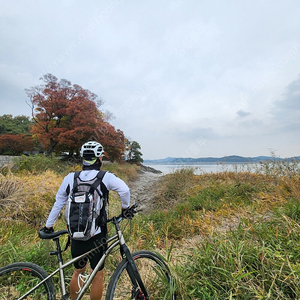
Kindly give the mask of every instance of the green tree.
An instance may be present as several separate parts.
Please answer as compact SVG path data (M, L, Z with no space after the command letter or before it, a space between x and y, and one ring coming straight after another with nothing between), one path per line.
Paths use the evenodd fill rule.
M35 143L30 133L30 129L33 123L28 116L23 115L14 117L10 114L6 114L1 116L0 117L0 154L11 155L19 155L26 151L33 151Z
M31 127L33 123L28 116L20 115L22 116L16 116L14 117L10 114L5 114L1 116L0 117L0 136L4 134L29 134L30 132L30 127Z
M142 163L143 161L142 157L142 153L140 151L141 147L139 143L135 141L130 142L130 141L127 140L126 142L126 146L128 151L127 157L127 161L132 162L138 163Z

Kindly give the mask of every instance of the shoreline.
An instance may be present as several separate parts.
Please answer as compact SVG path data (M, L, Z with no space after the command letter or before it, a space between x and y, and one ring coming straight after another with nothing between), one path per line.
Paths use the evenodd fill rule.
M142 165L137 179L129 183L128 185L130 189L131 199L131 204L139 203L139 209L142 209L144 213L153 209L153 205L152 201L155 195L156 190L156 186L164 175L161 171L153 168Z

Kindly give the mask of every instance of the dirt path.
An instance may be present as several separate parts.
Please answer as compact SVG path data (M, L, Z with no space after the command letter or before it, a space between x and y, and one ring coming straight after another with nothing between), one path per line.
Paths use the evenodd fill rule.
M152 200L155 194L155 187L163 175L161 172L156 170L149 167L141 167L141 170L139 171L139 175L138 179L133 182L129 184L131 195L131 204L136 203L136 202L140 204L139 208L146 212L153 208Z

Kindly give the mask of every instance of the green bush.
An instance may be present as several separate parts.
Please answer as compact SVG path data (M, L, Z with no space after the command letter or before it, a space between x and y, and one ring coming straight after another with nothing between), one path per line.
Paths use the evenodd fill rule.
M43 154L37 154L39 155L27 156L23 155L14 159L14 165L12 169L13 172L24 172L24 171L32 173L39 173L43 172L47 170L52 170L56 172L57 173L64 173L68 171L69 169L73 167L73 165L54 156L47 156Z

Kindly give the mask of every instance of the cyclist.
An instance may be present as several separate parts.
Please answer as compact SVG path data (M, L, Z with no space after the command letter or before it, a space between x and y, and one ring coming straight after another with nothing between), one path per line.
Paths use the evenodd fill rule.
M81 241L72 239L71 248L71 253L73 258L77 257L86 252L104 243L104 246L94 251L87 257L78 261L74 265L74 270L70 285L70 293L71 299L76 299L77 295L80 290L79 281L80 283L80 274L84 273L88 259L93 270L101 258L104 252L107 248L106 242L107 236L107 226L98 229L93 237L86 241ZM87 181L96 177L102 165L102 158L104 151L103 146L99 143L94 141L90 141L82 145L80 152L80 154L83 159L82 171L79 177L81 181ZM74 173L72 172L65 177L56 195L56 200L47 220L46 225L43 230L47 233L53 232L53 226L62 209L66 203L72 190L74 178ZM128 186L120 179L113 174L108 172L106 172L102 180L107 189L115 191L119 194L122 205L122 213L126 215L126 210L129 206L130 202L130 192ZM93 280L90 293L90 300L99 300L102 298L103 288L103 267L96 275Z

